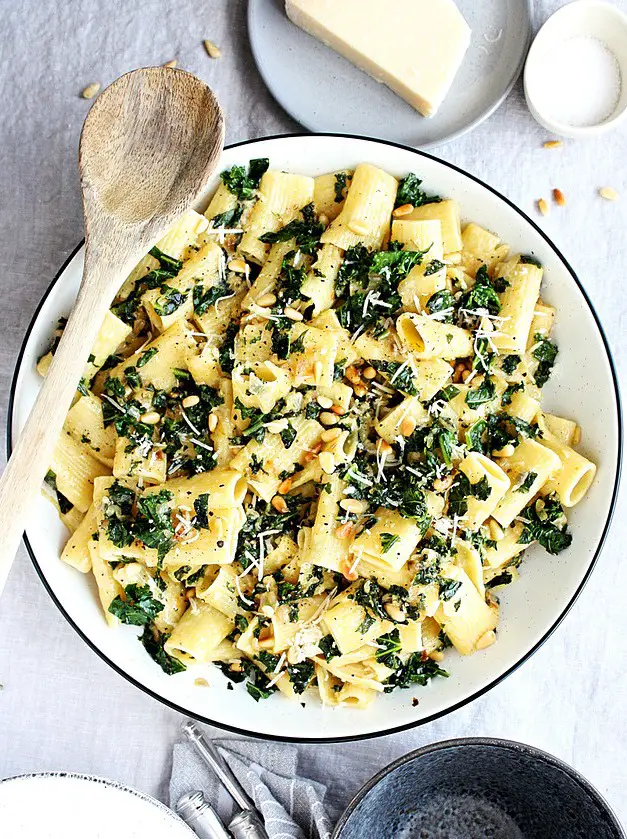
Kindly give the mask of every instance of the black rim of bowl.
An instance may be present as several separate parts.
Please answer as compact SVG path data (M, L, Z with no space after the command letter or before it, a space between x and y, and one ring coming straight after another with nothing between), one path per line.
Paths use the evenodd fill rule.
M514 751L527 757L531 757L565 773L583 789L605 812L612 828L624 839L626 835L611 806L601 794L587 779L571 766L560 759L536 747L515 741L498 738L480 738L455 738L426 745L399 758L381 770L358 791L346 808L335 827L331 839L342 839L342 833L352 815L363 800L386 776L405 764L437 752L469 746L483 746L499 750Z
M538 650L559 626L578 598L596 565L607 536L615 509L620 480L623 451L623 433L622 410L618 381L612 354L604 331L593 305L573 269L561 252L531 218L506 197L480 179L458 167L431 154L395 142L341 133L313 134L302 132L297 134L273 135L226 145L225 150L240 148L263 141L300 139L304 137L327 137L372 142L397 148L434 161L475 182L509 206L547 243L560 260L577 286L592 315L604 346L613 382L617 416L618 454L611 501L601 536L584 576L569 602L537 643L501 674L484 687L441 711L420 719L398 726L393 725L376 731L333 737L292 737L263 733L217 721L199 714L193 713L142 684L110 659L87 637L70 616L50 586L26 535L22 537L37 573L53 601L69 623L90 648L115 671L148 695L181 714L193 717L203 723L237 734L276 742L317 743L349 742L364 740L412 729L445 716L484 695L514 672ZM7 431L7 453L9 457L12 450L14 404L22 360L29 339L43 305L70 263L82 246L81 241L67 258L44 293L29 324L17 358L9 396Z

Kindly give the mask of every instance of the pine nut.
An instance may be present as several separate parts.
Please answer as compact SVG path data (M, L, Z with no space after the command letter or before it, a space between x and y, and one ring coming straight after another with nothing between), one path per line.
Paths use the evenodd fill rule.
M563 145L562 141L558 140L552 140L544 142L543 147L547 149L553 149L561 147Z
M87 99L91 99L95 97L99 92L101 88L101 84L96 82L89 85L83 90L81 94L82 98Z
M194 685L199 686L209 686L208 682L205 678L199 677L194 680Z
M278 492L283 495L289 493L292 487L293 481L293 477L288 477L282 481L278 488Z
M275 434L279 434L284 431L288 428L288 421L285 417L280 419L274 420L267 423L266 427L269 432Z
M342 433L340 428L329 428L321 433L321 440L327 443L335 441Z
M345 414L345 410L342 406L334 404L331 408L331 411L335 414L339 416L341 416Z
M177 65L177 60L175 59L164 63L162 66L165 68L175 68Z
M259 648L268 650L274 648L274 638L272 636L265 638L259 638L258 643Z
M208 428L210 432L214 432L216 430L218 423L218 416L214 413L210 413L208 417Z
M393 449L391 445L386 441L380 438L380 443L378 444L378 448L381 453L387 455L392 453Z
M398 207L393 211L392 216L395 218L401 218L408 215L413 212L414 208L412 204L405 204Z
M499 541L504 538L504 532L501 527L494 519L490 518L488 522L488 529L491 539L495 541Z
M555 188L552 192L553 198L555 203L559 206L565 206L567 202L565 197L563 193L560 189Z
M357 369L351 364L346 370L344 374L347 379L354 384L358 384L362 381L359 373Z
M275 304L277 300L276 295L270 292L267 292L259 297L256 302L257 305L263 308L271 307Z
M348 513L359 515L363 513L367 509L367 505L364 502L357 499L349 498L340 499L339 506Z
M319 223L325 227L327 227L329 223L329 219L327 215L323 213L319 213L318 219Z
M416 421L411 417L405 417L402 422L399 429L402 436L407 437L412 435L416 428Z
M404 622L406 619L406 612L395 603L391 602L385 604L384 608L386 612L393 621L400 622Z
M148 411L150 412L143 413L140 417L140 421L145 424L152 425L156 424L160 421L161 417L159 413L155 411Z
M371 366L367 366L362 372L363 377L368 380L371 380L375 378L377 374L377 372L375 368Z
M537 208L541 215L546 216L550 213L550 209L548 204L544 198L540 198L537 202Z
M362 398L367 395L368 389L362 384L356 384L353 388L354 393L358 398Z
M443 478L434 480L433 487L436 492L443 492L450 488L453 482L454 478L452 474Z
M200 397L196 395L190 395L182 400L182 408L190 408L200 403Z
M439 662L443 661L444 659L444 654L440 651L434 651L429 654L429 658L434 661Z
M332 409L333 405L333 401L331 398L321 395L319 395L316 400L319 406L325 410Z
M303 321L303 314L291 307L286 307L283 313L285 317L294 321Z
M326 411L322 411L319 416L319 422L326 426L331 426L335 425L338 421L337 416L332 412Z
M493 630L489 630L481 636L478 640L475 645L475 650L482 650L494 644L496 640L496 634Z
M322 362L318 360L318 361L314 362L313 369L313 374L314 380L317 384L319 382L322 376L323 370L323 366Z
M461 376L462 382L466 382L468 378L469 378L471 374L471 370L470 370L466 368L462 371Z
M498 451L493 453L495 456L505 458L511 457L515 452L515 447L511 444L506 444L503 448Z
M335 459L333 453L326 451L322 451L319 456L319 462L321 467L326 474L332 474L335 469Z
M239 273L247 273L247 264L242 258L236 258L229 261L228 265L228 269L234 272Z
M271 504L275 510L276 510L280 513L288 513L288 508L287 503L283 497L279 495L275 495L272 499Z
M218 59L221 55L221 51L217 45L210 40L206 39L202 42L208 55L213 59Z
M369 225L358 219L354 219L356 220L352 220L348 223L348 227L350 231L359 236L364 236L369 233L370 229Z
M466 370L465 363L460 362L455 365L452 381L455 383L458 383L462 381L463 372Z
M603 187L599 189L599 195L603 198L607 200L614 201L618 200L619 194L614 188L610 187Z

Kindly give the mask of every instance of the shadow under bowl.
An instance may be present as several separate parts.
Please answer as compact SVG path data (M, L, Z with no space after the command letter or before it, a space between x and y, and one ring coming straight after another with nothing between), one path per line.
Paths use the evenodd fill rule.
M625 835L609 806L587 780L561 761L530 746L503 740L472 738L451 740L424 747L403 757L380 772L355 797L336 826L332 839L591 839L625 839Z

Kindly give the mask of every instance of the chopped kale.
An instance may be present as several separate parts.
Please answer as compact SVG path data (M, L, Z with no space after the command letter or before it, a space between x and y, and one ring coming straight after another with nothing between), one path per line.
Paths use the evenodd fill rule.
M532 356L539 361L534 377L537 386L542 387L548 380L551 374L558 352L557 346L547 338L542 336L540 333L535 333L534 338L536 345L532 352Z
M267 244L274 244L278 242L286 242L294 239L299 250L303 253L313 255L319 246L319 241L324 229L323 225L316 220L313 204L308 204L300 210L302 219L293 220L276 232L268 232L261 235L258 239Z
M445 267L445 263L444 263L436 259L432 259L425 269L424 276L430 276L436 273Z
M249 200L253 198L255 191L259 186L262 175L266 172L269 166L269 161L266 157L250 160L247 173L244 166L236 165L221 173L221 179L230 192L237 196L238 200Z
M203 315L220 299L231 295L232 291L228 283L224 282L207 287L199 283L194 286L193 291L193 303L194 313L198 315Z
M335 174L334 190L335 202L339 203L343 201L346 195L348 174L344 172L339 172Z
M163 489L156 492L150 493L138 499L137 506L138 510L134 526L135 537L148 547L156 549L160 560L164 557L173 545L174 530L171 517L171 510L169 504L173 497L169 490Z
M471 389L467 392L465 400L467 405L472 409L476 409L481 405L494 399L496 395L496 390L494 381L487 375L478 387Z
M485 310L490 314L495 316L499 314L501 307L500 299L496 290L488 275L487 269L487 265L482 265L477 272L474 286L466 292L464 294L461 299L460 308L474 313L480 310Z
M141 368L147 364L158 352L158 347L152 347L142 352L142 353L136 364L137 368Z
M300 663L292 665L288 665L287 670L289 679L292 684L295 693L300 695L304 692L313 679L315 674L313 661L305 661Z
M287 428L280 432L280 436L283 443L285 449L289 449L293 443L296 438L297 433L293 426L288 423Z
M122 623L141 626L150 622L164 609L164 604L153 597L149 585L128 584L124 590L124 600L120 595L116 596L110 604L108 611L119 619Z
M526 476L522 483L514 490L521 493L529 491L537 477L537 472L529 471Z
M399 655L402 649L402 644L398 627L390 632L378 637L376 641L378 648L374 657L383 664L393 670L397 670L401 665L401 661Z
M520 256L520 260L519 260L521 264L530 264L535 266L539 268L543 267L541 262L533 255L526 254Z
M473 484L465 474L460 471L457 475L448 493L449 515L463 516L467 513L468 507L468 499L474 497L480 500L485 500L491 495L491 488L487 478L485 475L477 482Z
M214 229L221 227L227 228L233 228L240 220L243 211L243 207L239 203L236 207L214 216L211 220L211 228Z
M439 600L448 601L452 599L461 587L462 583L460 581L448 578L440 578L438 582L439 588Z
M485 586L488 590L510 584L513 580L513 576L510 571L504 570L499 574L493 577L493 578L486 582Z
M373 363L378 372L387 374L389 383L399 390L409 395L417 396L418 392L412 367L409 363L403 363L382 361L378 361Z
M511 405L513 397L516 392L524 391L525 387L522 382L517 382L508 386L504 392L501 399L501 405L506 406Z
M328 634L321 639L318 643L318 645L326 661L328 661L335 657L339 657L341 653L332 635Z
M178 289L164 285L161 288L161 296L154 304L154 309L157 314L163 317L171 315L174 312L184 303L187 297L188 292L183 292Z
M526 508L521 515L525 522L524 528L518 542L522 544L528 544L537 540L549 553L555 555L569 547L572 541L572 536L567 531L566 519L563 509L556 496L553 494L544 498L538 499Z
M209 518L208 513L209 497L209 493L202 493L194 500L194 511L195 513L194 526L200 529L209 529Z
M503 358L501 364L501 368L506 375L512 375L520 363L521 359L520 355L514 354L509 354Z
M427 657L423 657L422 653L412 653L406 662L399 667L388 679L385 684L385 693L390 692L396 688L406 688L417 684L425 687L431 679L437 676L448 677L448 672L440 668L436 662Z
M427 302L427 309L430 314L442 313L437 319L441 322L452 323L454 319L454 305L455 301L452 294L447 290L442 290L434 293Z
M398 534L384 533L380 533L380 540L383 554L388 553L395 544L400 541L400 537Z
M146 623L141 639L142 644L148 653L162 669L168 675L172 675L186 670L186 666L177 658L170 655L165 651L164 646L169 636L161 633L155 628Z
M161 269L168 272L173 275L177 274L182 268L183 262L166 254L155 245L149 252L159 263Z
M439 203L442 199L437 195L430 196L421 189L422 180L417 177L414 173L409 173L406 177L401 180L398 188L395 203L396 207L408 204L418 207L430 203Z

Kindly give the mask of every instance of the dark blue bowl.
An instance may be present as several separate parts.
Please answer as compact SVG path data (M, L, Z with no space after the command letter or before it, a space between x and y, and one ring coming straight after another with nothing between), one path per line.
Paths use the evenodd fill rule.
M563 762L535 748L510 741L482 738L451 740L423 747L394 762L367 783L349 805L335 829L332 839L626 839L625 834L609 806L588 781Z

